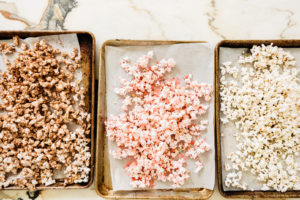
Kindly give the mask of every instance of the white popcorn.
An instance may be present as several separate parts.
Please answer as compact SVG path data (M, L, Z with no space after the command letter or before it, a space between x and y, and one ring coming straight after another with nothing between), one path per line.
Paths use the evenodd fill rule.
M203 165L200 161L196 161L195 163L197 167L194 172L197 173L200 171L201 171L202 167L203 169Z
M231 170L231 168L229 164L227 163L225 163L225 170L227 171Z
M257 180L263 184L262 190L274 190L284 192L290 189L299 188L300 180L297 174L300 164L296 162L295 156L299 155L300 145L300 131L299 126L300 122L299 107L300 92L299 81L297 77L299 71L296 69L294 56L280 48L270 45L262 45L260 46L255 46L250 50L250 54L245 54L239 57L238 66L232 66L232 62L226 62L220 67L221 75L220 81L221 111L223 115L221 119L222 123L234 122L237 131L233 134L237 142L237 151L230 153L226 158L231 161L231 166L225 163L225 170L230 172L226 175L225 186L239 188L244 190L248 187L244 184L241 184L242 171L248 171L256 176Z

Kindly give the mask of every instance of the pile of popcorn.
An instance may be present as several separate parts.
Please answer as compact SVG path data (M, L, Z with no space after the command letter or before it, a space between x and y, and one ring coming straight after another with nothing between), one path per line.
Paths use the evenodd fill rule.
M199 116L207 112L208 104L202 102L209 102L212 95L212 89L209 84L192 81L192 75L187 75L184 80L186 85L181 85L179 78L165 78L166 73L170 72L175 65L175 61L171 58L167 60L163 59L151 66L150 61L154 55L151 50L147 55L140 57L135 64L131 65L128 58L124 58L121 62L121 66L128 74L132 76L131 80L120 79L122 87L116 89L116 93L124 97L122 104L122 113L117 116L111 115L106 122L107 132L109 139L117 144L118 148L110 152L114 158L119 159L129 158L129 161L124 168L129 174L131 178L130 184L134 187L144 188L147 187L154 187L155 180L172 182L173 187L178 187L184 184L185 180L189 178L189 171L186 167L186 162L187 158L195 159L196 168L195 173L199 172L203 167L199 157L203 153L209 151L211 147L205 140L198 137L206 128L208 124L208 120L199 120Z
M226 187L235 187L243 190L252 189L243 181L243 174L251 172L262 185L261 190L273 190L284 192L289 189L300 190L300 181L299 177L300 163L296 161L299 157L300 143L300 93L299 80L297 77L298 71L294 57L289 53L280 48L272 45L262 46L253 46L249 53L240 56L238 64L234 65L230 62L225 62L221 68L220 90L221 99L222 123L234 124L237 130L233 135L237 142L237 150L228 155L229 162L225 164L225 169L228 173L225 180Z
M76 47L70 55L66 53L61 53L59 49L54 49L43 40L36 42L31 50L26 43L20 41L18 37L14 37L14 44L0 43L0 49L7 67L6 71L0 73L0 188L12 185L18 186L24 188L34 189L37 185L43 185L47 186L56 183L55 172L64 171L64 185L76 183L87 182L89 178L90 168L90 125L91 118L84 101L86 91L81 85L80 81L74 79L74 73L81 68L81 60ZM20 45L20 51L16 51ZM10 55L8 58L3 55Z

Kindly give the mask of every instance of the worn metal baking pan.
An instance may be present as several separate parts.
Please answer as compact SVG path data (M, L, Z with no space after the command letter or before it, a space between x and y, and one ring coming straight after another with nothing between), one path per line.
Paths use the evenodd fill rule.
M213 194L212 190L202 188L190 189L161 189L143 190L121 191L113 191L110 173L110 166L108 154L106 133L104 123L106 119L106 82L105 59L105 46L139 46L162 45L166 45L184 43L200 43L204 41L156 41L134 40L110 40L105 42L102 46L100 54L99 79L98 96L98 108L97 131L96 159L95 180L95 189L98 194L102 197L108 199L178 199L182 200L207 199Z
M80 52L82 56L82 64L83 84L85 88L88 88L88 95L86 95L85 102L88 108L91 113L91 136L90 134L91 141L90 145L91 151L91 163L90 165L91 169L89 177L89 181L87 183L75 184L64 186L63 179L57 179L57 183L48 186L39 185L35 188L39 190L48 189L74 189L87 188L93 183L95 154L94 150L95 136L95 130L94 126L95 122L95 72L94 68L95 62L95 39L93 34L89 32L81 31L0 31L0 41L6 39L10 39L17 34L20 38L35 37L50 35L65 34L69 34L73 33L77 34L80 46ZM27 189L14 186L10 186L2 189L3 190L12 190Z
M219 53L220 47L243 48L250 48L254 45L258 45L263 44L268 45L272 43L276 46L280 47L289 48L300 48L300 40L224 40L216 45L215 52L215 115L216 113L215 120L216 120L215 125L215 132L217 163L217 167L218 187L221 195L227 198L243 198L241 199L250 198L293 198L300 197L300 191L289 191L282 193L283 192L271 191L225 191L223 186L222 179L221 145L220 119L220 104L219 85L220 87L219 80L220 76L219 75Z

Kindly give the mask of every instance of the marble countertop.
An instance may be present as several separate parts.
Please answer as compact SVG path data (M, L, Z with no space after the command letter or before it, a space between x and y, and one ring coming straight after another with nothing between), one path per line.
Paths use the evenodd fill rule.
M83 30L92 32L95 36L97 45L96 55L98 55L101 44L108 39L129 39L162 40L205 40L214 45L223 39L300 39L300 0L294 0L212 0L165 0L161 1L153 0L40 0L0 0L0 30L36 30L40 29L63 30ZM27 199L46 200L54 199L61 200L70 199L74 200L81 199L101 199L96 193L93 186L88 189L80 190L55 190L31 192L25 191L0 191L0 199L6 199L23 200ZM219 193L216 188L211 199L216 200L224 199ZM95 59L98 67L99 56Z

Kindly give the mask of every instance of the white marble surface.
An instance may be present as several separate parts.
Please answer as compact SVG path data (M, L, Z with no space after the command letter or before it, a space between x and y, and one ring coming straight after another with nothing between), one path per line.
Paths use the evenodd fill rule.
M56 29L79 30L91 31L95 35L97 44L97 50L96 55L99 54L99 48L105 40L118 38L125 39L144 39L167 40L206 40L214 45L222 39L300 39L300 0L193 0L75 0L0 0L0 30L35 29ZM36 199L55 199L59 200L70 199L101 199L95 192L93 187L85 190L76 190L42 191ZM16 199L20 198L24 199L29 199L25 191L1 191L0 198ZM215 188L214 194L211 199L217 200L223 199ZM97 66L99 57L97 55Z

